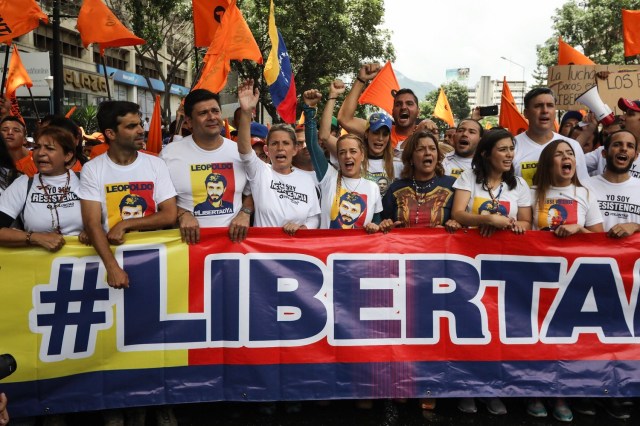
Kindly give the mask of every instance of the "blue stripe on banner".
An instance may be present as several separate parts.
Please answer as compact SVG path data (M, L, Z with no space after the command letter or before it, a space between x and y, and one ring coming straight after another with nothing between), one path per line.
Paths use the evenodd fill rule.
M269 88L270 93L275 107L277 107L286 97L291 85L292 68L291 67L290 60L282 35L278 29L278 56L279 68L280 68L278 76L276 80Z
M507 397L552 396L632 397L640 395L640 361L623 361L459 362L420 362L319 364L237 365L216 365L96 372L34 382L3 383L1 390L9 396L11 414L14 418L37 415L127 407L214 401L246 401L380 398L501 396Z

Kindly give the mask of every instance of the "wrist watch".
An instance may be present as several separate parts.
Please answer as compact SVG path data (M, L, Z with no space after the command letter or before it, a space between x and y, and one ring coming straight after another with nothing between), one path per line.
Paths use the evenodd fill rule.
M245 207L243 206L240 210L240 211L245 213L249 215L253 214L253 210L247 207Z

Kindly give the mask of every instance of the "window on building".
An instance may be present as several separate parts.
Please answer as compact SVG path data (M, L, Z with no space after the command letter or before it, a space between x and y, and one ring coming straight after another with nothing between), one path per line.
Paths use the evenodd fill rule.
M82 93L73 91L65 90L64 95L63 104L71 106L84 106L88 105L88 96L86 93Z
M154 64L152 60L148 58L144 58L136 57L136 73L144 76L148 76L152 78L159 79L159 73L156 69Z
M68 56L78 58L82 58L83 48L79 34L62 28L60 32L61 46L62 54ZM53 30L51 25L41 25L34 30L34 44L36 48L43 50L53 50Z
M121 70L126 70L128 65L129 51L122 49L109 49L105 51L104 59L107 66ZM94 51L93 59L95 64L102 64L102 59L98 51Z

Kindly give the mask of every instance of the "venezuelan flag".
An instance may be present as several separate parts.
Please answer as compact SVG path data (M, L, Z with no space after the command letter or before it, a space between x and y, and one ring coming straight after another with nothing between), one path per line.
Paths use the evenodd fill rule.
M295 83L289 56L283 39L275 23L274 4L271 0L269 22L269 36L272 44L272 48L267 61L265 65L264 74L265 79L268 85L272 100L280 117L287 123L293 124L296 120L296 102L297 104Z

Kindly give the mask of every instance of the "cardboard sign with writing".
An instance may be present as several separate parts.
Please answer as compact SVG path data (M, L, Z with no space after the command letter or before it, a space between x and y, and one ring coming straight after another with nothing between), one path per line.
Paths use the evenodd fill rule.
M623 113L617 107L618 98L623 97L633 100L640 99L640 65L566 65L549 67L548 74L548 86L554 91L556 98L556 108L562 110L575 110L586 109L584 105L576 102L576 98L597 84L599 94L603 102L609 106L617 115Z

